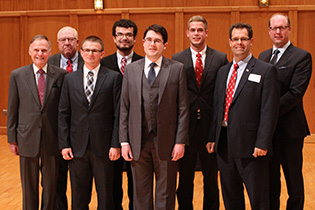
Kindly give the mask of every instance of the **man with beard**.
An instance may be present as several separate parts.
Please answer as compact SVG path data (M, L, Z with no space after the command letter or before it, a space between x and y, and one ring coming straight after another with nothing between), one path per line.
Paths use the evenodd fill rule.
M55 54L49 57L48 63L57 66L66 70L70 73L76 71L79 69L83 68L84 62L80 53L77 49L79 41L78 34L77 30L69 26L65 26L58 31L57 36L57 42L60 53ZM56 204L57 210L67 210L68 208L66 192L67 190L68 161L64 160L60 155L60 160L59 167L57 189L56 200Z
M117 48L116 52L106 57L101 60L101 65L113 70L117 71L124 75L125 66L130 63L137 60L143 58L143 57L135 53L132 49L136 40L135 40L137 33L137 28L136 24L132 21L128 19L122 19L115 22L112 29L113 40ZM127 172L128 180L128 186L129 206L129 210L133 210L133 193L132 176L129 162L126 162L121 158L115 162L114 190L114 194L115 210L123 210L121 205L123 196L122 183L122 173L124 163Z

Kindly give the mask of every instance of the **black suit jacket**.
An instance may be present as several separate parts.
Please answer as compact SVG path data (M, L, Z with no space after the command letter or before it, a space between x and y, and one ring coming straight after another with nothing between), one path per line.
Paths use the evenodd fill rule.
M101 60L101 65L105 67L115 71L120 72L119 66L117 60L117 56L116 52L112 54L105 57ZM132 59L132 63L133 62L142 58L143 58L143 57L139 55L134 52Z
M228 145L228 152L230 156L237 158L251 158L255 147L270 150L272 145L272 138L278 116L280 92L279 91L279 83L275 67L252 57L245 69L235 93L229 110L227 131ZM224 114L224 108L226 92L226 83L228 75L232 62L221 68L218 72L215 88L214 97L214 102L213 127L210 140L216 142L215 148L218 149ZM260 79L252 79L252 76L260 77Z
M184 64L186 75L188 92L189 96L190 109L189 128L189 133L191 138L193 134L197 123L197 113L198 107L200 108L202 131L203 131L204 139L208 138L210 122L211 121L210 117L212 109L214 87L217 74L218 70L224 65L228 63L228 60L225 53L220 52L213 49L208 46L206 52L205 64L200 88L199 88L196 80L196 76L195 72L190 47L172 56L172 59L176 60Z
M46 62L53 65L54 65L58 67L60 67L60 65L61 53L56 53L58 54L55 54L49 57L48 61ZM78 69L82 69L84 64L84 61L79 51L78 54Z
M303 107L303 97L308 86L311 77L312 67L312 59L310 53L306 51L296 47L290 44L275 66L276 66L278 74L281 84L280 107L279 117L277 127L275 133L275 137L282 138L304 138L305 136L310 134L309 128L306 119ZM259 59L269 63L272 53L272 48L263 52L259 55Z
M120 96L120 92L122 80L122 76L118 73L104 67L101 67L98 74L94 92L89 106L84 90L83 77L83 68L66 76L63 85L60 99L59 110L59 145L60 149L67 148L72 148L72 151L75 157L82 157L86 150L88 143L90 142L92 151L99 157L108 157L108 154L110 147L120 147L118 139L118 113L119 109L118 105Z

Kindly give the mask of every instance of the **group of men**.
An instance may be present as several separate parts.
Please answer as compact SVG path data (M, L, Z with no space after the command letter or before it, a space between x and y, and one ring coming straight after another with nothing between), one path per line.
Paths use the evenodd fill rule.
M43 35L35 35L30 44L29 51L33 64L12 71L10 79L8 111L8 140L11 151L20 157L20 167L23 196L23 209L38 209L39 201L38 183L40 170L42 177L42 209L68 209L66 193L68 167L70 172L72 203L73 210L87 209L91 200L92 182L94 177L97 194L98 209L120 210L122 201L122 170L126 168L128 180L129 209L142 210L171 210L175 208L176 178L179 168L179 182L177 192L179 210L193 210L194 173L198 156L203 175L204 191L203 210L219 210L219 194L217 178L219 170L225 209L245 210L243 183L247 189L252 209L279 209L280 185L280 164L285 175L289 197L286 209L303 209L304 193L302 170L302 152L304 136L310 134L303 109L303 97L311 76L312 62L310 53L293 46L289 39L291 28L289 17L278 13L270 18L268 30L274 47L261 53L258 61L251 53L253 30L249 24L241 23L233 24L229 31L229 44L233 53L233 61L229 63L226 54L213 49L207 45L208 27L206 19L201 16L194 16L189 19L186 33L190 43L190 47L174 55L171 60L164 57L163 52L168 46L168 33L162 25L153 24L145 30L142 41L145 57L136 54L133 49L137 34L137 26L132 20L122 19L114 23L112 30L113 40L118 50L114 54L104 57L104 44L98 36L89 36L82 41L80 52L78 34L74 28L64 27L57 33L57 41L60 53L50 56L51 48L49 40ZM155 176L155 198L152 190Z

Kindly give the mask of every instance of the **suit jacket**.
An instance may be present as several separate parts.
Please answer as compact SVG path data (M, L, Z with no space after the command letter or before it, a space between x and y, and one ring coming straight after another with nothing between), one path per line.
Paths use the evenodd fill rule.
M101 60L101 65L105 67L115 71L120 72L119 66L117 60L117 56L116 52L112 54L105 57ZM132 62L136 61L142 58L143 58L143 57L139 55L134 52L134 53L132 57Z
M251 157L255 147L270 150L272 143L272 139L278 115L279 105L279 84L275 67L252 57L246 67L236 90L229 109L227 133L228 143L228 151L230 156L237 158L247 158ZM214 126L211 132L212 140L216 142L215 149L217 150L220 143L220 132L222 128L222 123L224 115L224 108L226 92L226 83L228 75L232 62L220 68L218 73L216 83L214 95L214 109L213 120Z
M161 69L159 73L160 79L157 118L157 146L158 154L161 160L170 160L173 147L175 143L188 144L188 137L189 109L186 77L183 64L163 57ZM141 152L142 130L142 81L144 70L145 59L141 59L126 66L126 70L124 74L121 97L120 122L119 132L120 142L129 142L133 153L134 160L138 160Z
M47 64L48 63L54 65L58 67L60 67L60 65L61 53L56 53L58 54L55 54L49 57ZM84 62L84 61L79 51L78 54L78 68L76 69L80 69L83 68Z
M7 128L8 142L11 143L17 143L19 147L19 155L27 157L34 157L38 155L40 151L40 144L42 143L44 152L49 155L55 155L59 154L57 132L58 134L58 107L61 89L64 77L67 71L55 66L48 64L47 69L45 93L44 97L43 106L41 107L39 99L36 81L33 68L33 64L16 69L11 72L9 87L8 110Z
M199 89L196 79L196 75L195 72L190 48L188 48L183 51L173 55L172 59L180 62L184 64L185 69L186 73L187 85L189 97L190 109L189 128L190 138L193 134L197 123L197 113L198 107L200 108L201 122L204 139L208 138L211 117L213 99L213 95L215 83L216 76L219 69L224 65L228 63L227 59L226 54L215 50L207 46L206 54L205 63L201 84Z
M289 46L276 64L277 71L281 84L280 106L279 117L277 127L275 133L275 137L282 138L303 138L310 133L303 107L303 97L308 86L311 77L312 67L312 59L310 53L306 51L296 47L291 44ZM269 63L272 53L272 48L263 52L259 55L259 59Z
M75 157L82 157L86 151L89 141L92 149L97 157L108 157L108 152L111 147L119 147L118 136L118 117L120 92L122 79L121 75L102 66L99 70L93 94L90 105L88 103L84 90L85 88L83 82L83 68L80 69L66 76L62 89L59 107L59 145L60 149L67 148L72 148L72 151Z

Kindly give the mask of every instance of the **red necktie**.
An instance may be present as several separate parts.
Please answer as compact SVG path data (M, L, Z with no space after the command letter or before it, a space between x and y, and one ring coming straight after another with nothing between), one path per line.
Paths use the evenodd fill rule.
M227 122L228 116L229 107L230 107L233 97L233 95L235 87L237 72L237 70L239 67L237 63L234 64L234 69L231 76L229 81L226 95L225 104L224 121Z
M70 58L67 62L68 66L67 64L66 70L70 73L73 72L72 63L71 59Z
M41 105L42 107L43 103L45 90L45 82L44 71L41 69L40 69L36 72L40 74L39 78L38 79L38 93Z
M202 77L203 70L203 66L201 58L201 54L199 53L198 52L195 66L195 71L197 83L199 88L200 88L201 81Z
M120 70L122 75L124 75L124 72L126 64L126 59L124 56L121 60L121 66Z

